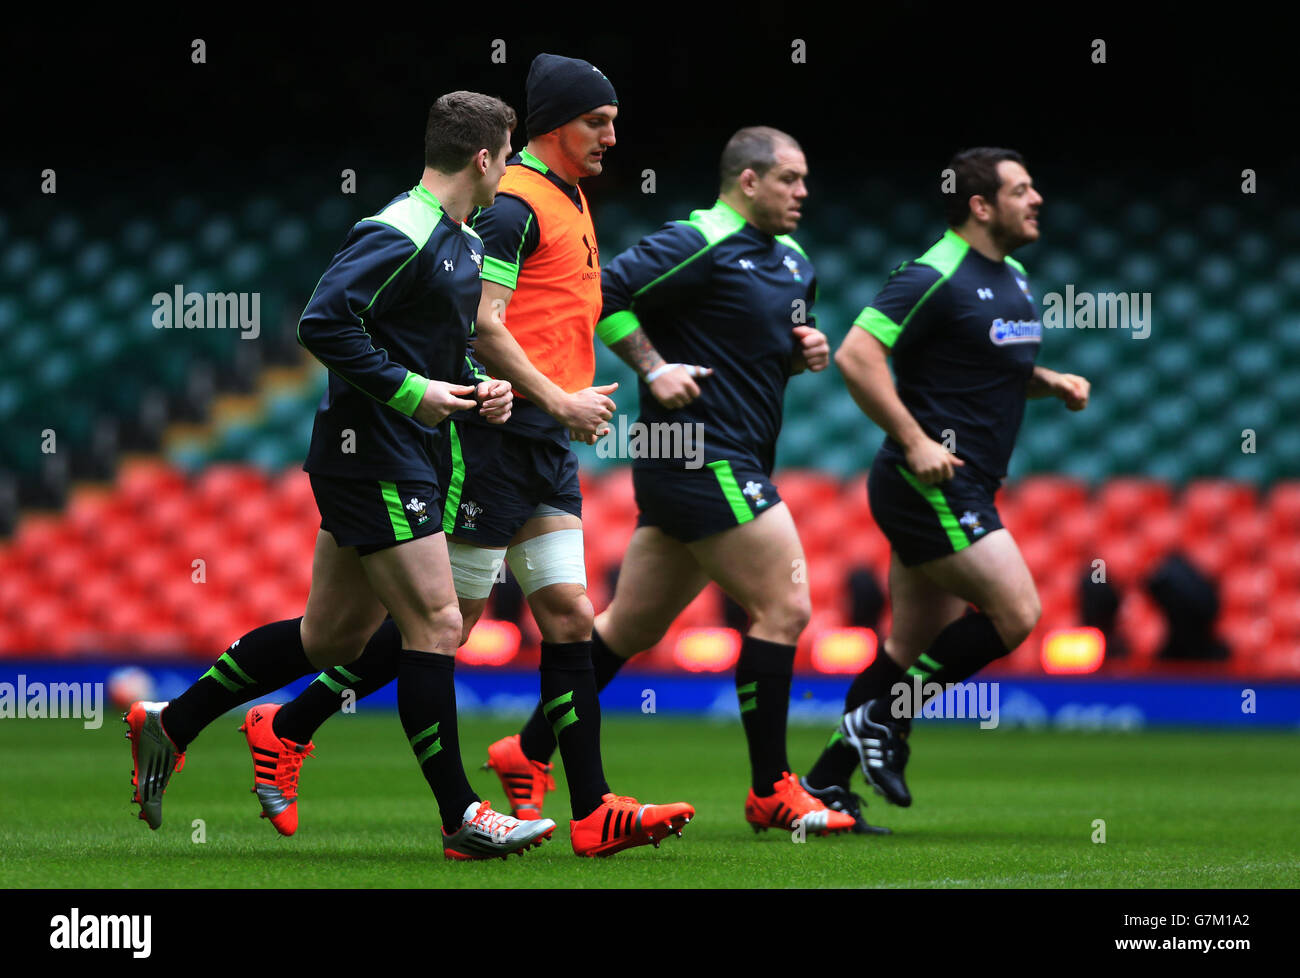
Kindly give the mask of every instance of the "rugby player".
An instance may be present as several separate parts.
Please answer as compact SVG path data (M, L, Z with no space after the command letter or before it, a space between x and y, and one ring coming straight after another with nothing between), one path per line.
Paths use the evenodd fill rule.
M860 314L834 357L857 404L886 434L867 479L871 512L891 545L890 592L893 625L882 652L851 684L841 723L804 783L813 794L845 791L855 765L888 801L906 807L912 799L904 779L911 719L922 704L896 702L895 686L910 673L941 686L963 681L1021 644L1037 623L1041 608L1034 583L1012 535L1002 525L993 497L1005 474L1028 398L1057 397L1075 412L1087 406L1090 384L1085 378L1035 365L1043 330L1024 267L1009 253L1039 238L1038 215L1042 200L1019 154L1009 149L975 148L958 153L951 162L956 192L946 198L948 232L922 256L895 269L875 299ZM886 361L893 354L894 379Z
M239 638L197 682L171 703L136 702L124 717L132 746L134 799L151 829L160 827L162 796L173 770L181 769L189 745L207 724L238 704L264 695L310 672L351 662L388 614L401 637L397 671L399 716L421 770L438 800L446 858L478 859L521 852L551 835L552 820L521 821L495 812L472 791L463 769L458 741L453 669L462 626L440 514L444 491L435 472L436 441L446 433L445 421L455 410L473 410L489 423L505 423L513 399L507 381L479 379L466 350L479 302L482 240L464 221L475 208L490 205L505 170L516 113L495 97L456 91L437 100L430 110L425 137L425 167L419 183L352 229L310 298L297 330L300 343L329 368L329 387L318 409L305 465L322 519L313 560L311 589L303 617L262 626ZM254 707L243 727L255 752L258 796L279 801L278 782L301 765L309 747L270 736L271 714Z
M603 856L679 833L695 811L688 803L652 805L612 793L604 777L599 741L600 711L591 662L592 605L587 597L577 460L569 436L591 442L604 431L615 406L608 396L618 385L594 387L594 334L601 307L601 274L592 215L579 181L602 172L604 152L615 144L616 91L606 77L587 61L542 53L532 63L527 79L528 145L508 162L495 205L478 210L470 220L484 242L483 285L474 352L488 370L511 381L521 395L506 425L488 426L473 414L455 416L445 451L449 480L442 516L463 622L463 641L483 611L505 559L525 594L541 632L541 701L552 746L558 740L570 790L572 846L579 856ZM395 626L387 622L355 663L326 672L275 715L274 734L290 742L307 744L321 724L340 708L346 694L361 698L392 680L398 645ZM514 805L521 782L508 773L511 763L525 763L516 740L494 745L490 759ZM286 772L283 796L296 811L285 825L296 825L297 771ZM553 787L549 764L529 772Z
M810 314L817 287L813 265L793 237L807 193L805 156L793 137L765 126L737 131L721 154L721 191L715 204L648 235L605 268L599 335L641 375L639 424L672 425L703 432L701 458L634 458L633 477L640 517L621 568L612 604L597 618L592 638L596 681L602 689L628 658L657 644L673 620L713 580L749 612L750 626L743 640L735 678L752 771L744 816L756 830L792 827L799 819L809 833L825 834L854 828L854 815L829 809L801 788L786 756L786 722L796 643L811 614L808 587L801 573L803 553L794 523L771 478L786 382L793 373L829 366L829 345ZM528 788L509 796L518 817L538 817L547 785L539 771L556 747L541 706L517 738L524 761L501 766L495 744L492 759L505 784Z

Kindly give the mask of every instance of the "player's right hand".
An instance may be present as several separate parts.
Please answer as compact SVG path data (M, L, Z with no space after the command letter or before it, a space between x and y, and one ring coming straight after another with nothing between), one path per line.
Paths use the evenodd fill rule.
M607 421L611 418L616 407L615 402L608 396L618 388L618 383L586 388L568 395L557 418L569 429L571 439L593 445L597 438L608 430Z
M693 379L707 377L713 373L712 368L681 363L678 368L670 370L659 376L648 385L652 394L665 408L676 409L684 407L700 396L700 389Z
M431 379L420 403L412 416L417 421L429 427L435 427L451 414L464 409L475 409L479 406L476 400L466 400L463 395L475 396L475 386L460 385Z
M951 479L955 473L955 468L966 463L945 448L939 443L927 438L923 441L907 449L905 455L908 467L923 484L932 485Z

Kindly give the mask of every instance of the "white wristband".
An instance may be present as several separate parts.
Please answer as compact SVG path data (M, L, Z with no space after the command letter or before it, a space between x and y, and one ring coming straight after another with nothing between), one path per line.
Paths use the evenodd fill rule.
M644 376L644 381L648 384L652 383L661 376L674 369L683 366L683 364L677 363L665 363L656 368Z

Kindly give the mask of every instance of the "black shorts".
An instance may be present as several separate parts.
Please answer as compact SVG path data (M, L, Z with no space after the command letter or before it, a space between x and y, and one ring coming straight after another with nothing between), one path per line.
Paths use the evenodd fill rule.
M340 546L354 546L360 555L364 556L408 540L421 538L441 531L440 515L442 499L438 484L428 481L384 481L309 474L310 483L321 517L321 528L331 533Z
M701 469L633 468L635 498L639 509L638 526L651 526L684 543L693 542L750 521L779 504L780 496L768 473L755 460L722 460L710 463Z
M442 465L448 476L442 526L445 533L485 547L506 547L526 521L534 516L539 506L547 506L581 518L582 504L576 453L549 440L521 437L495 426L451 423L443 449Z
M954 478L937 485L924 485L912 474L900 458L878 452L869 474L867 487L871 514L904 565L910 567L960 551L1003 525L994 502L994 490L957 467Z

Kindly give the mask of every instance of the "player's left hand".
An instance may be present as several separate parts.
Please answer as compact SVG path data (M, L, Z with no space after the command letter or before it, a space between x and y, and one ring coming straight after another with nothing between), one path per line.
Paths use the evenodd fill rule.
M588 432L583 432L573 428L568 429L568 436L570 441L574 441L589 445L594 445L599 439L607 434L611 431L611 427L607 424L602 424L594 433Z
M800 351L808 370L816 372L826 369L830 361L830 349L828 340L824 333L811 326L803 325L794 326L793 331L801 346Z
M480 383L475 392L480 405L480 415L488 422L501 424L508 420L512 410L513 396L510 382L503 380L495 379Z
M1064 402L1068 409L1072 411L1081 411L1087 406L1090 390L1090 382L1082 376L1070 374L1057 374L1053 385L1055 395Z

